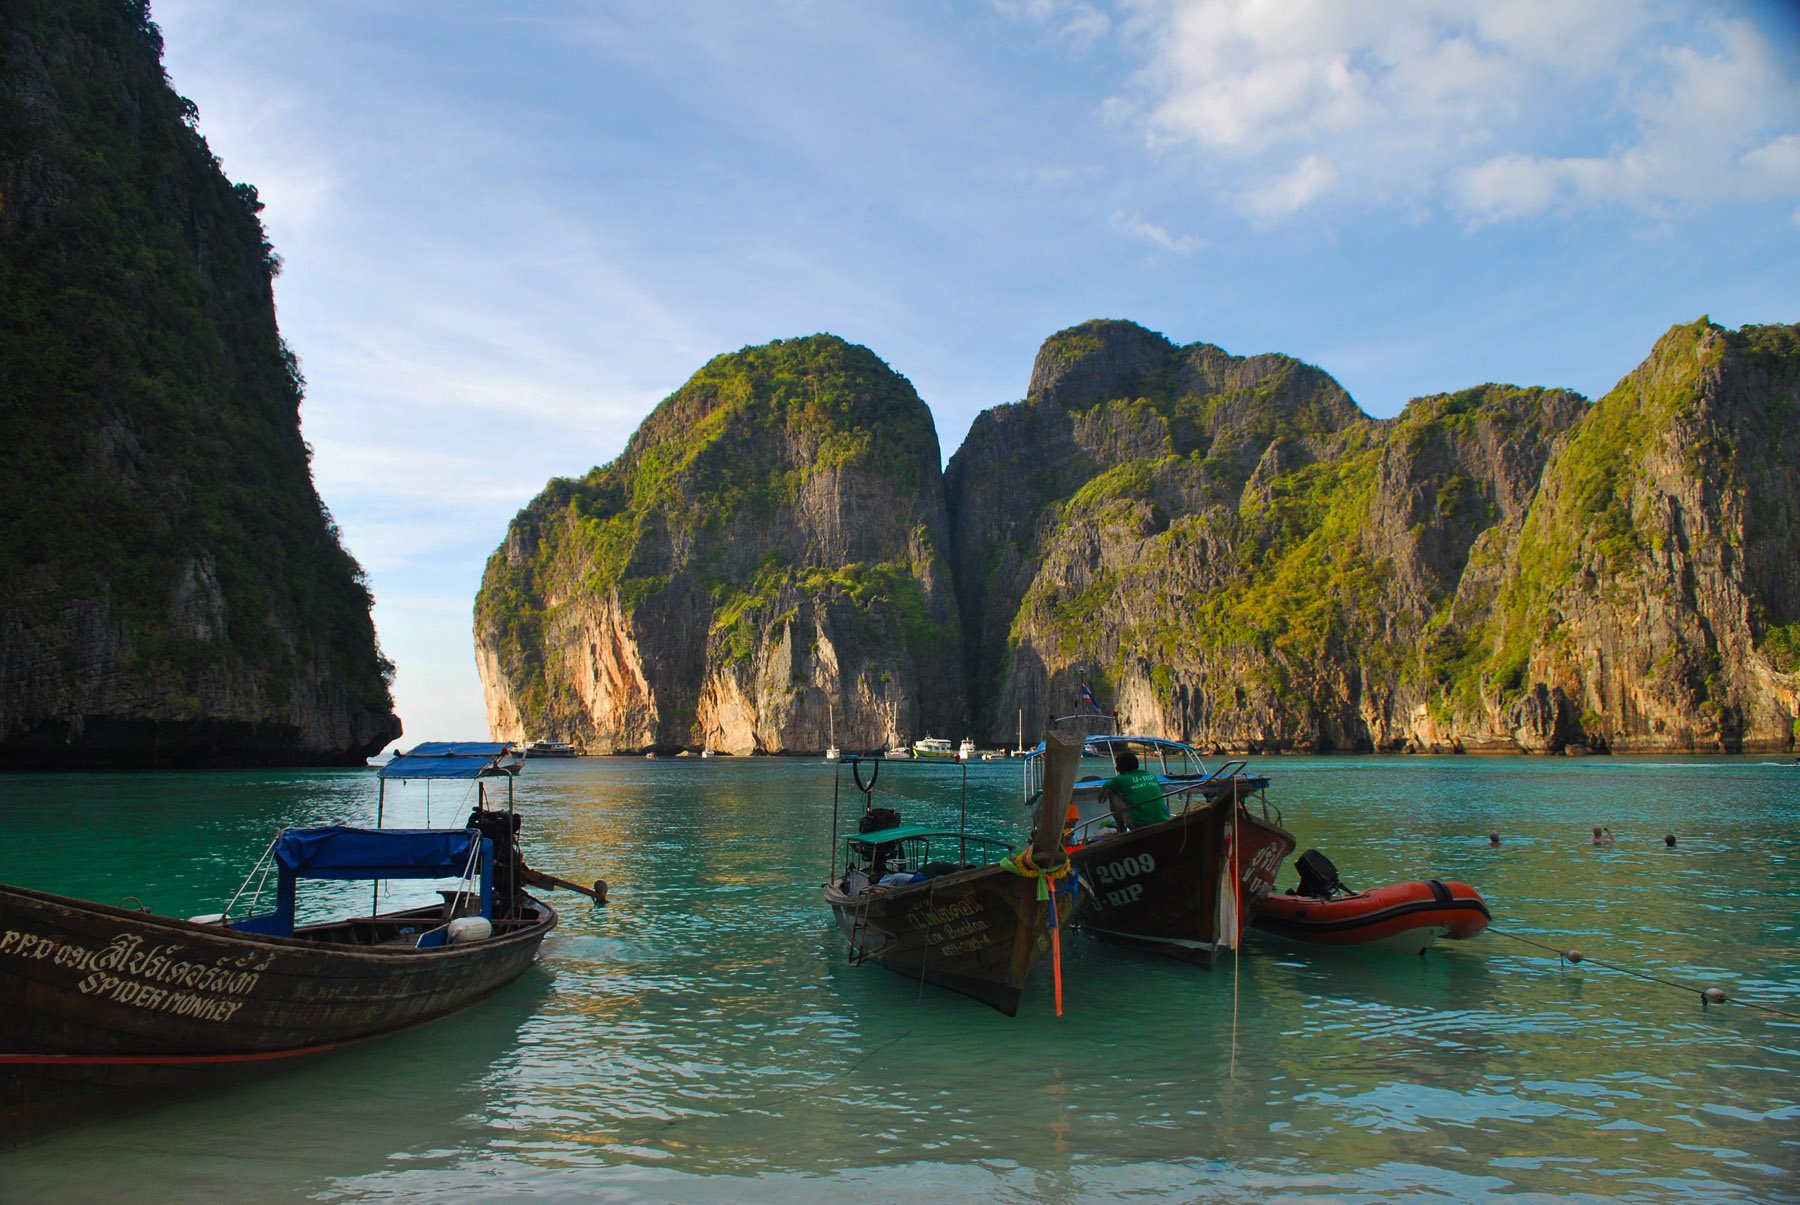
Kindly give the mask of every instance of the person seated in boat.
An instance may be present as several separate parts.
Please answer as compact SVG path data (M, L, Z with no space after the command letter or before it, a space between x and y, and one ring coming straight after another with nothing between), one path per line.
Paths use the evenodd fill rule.
M1161 782L1153 772L1140 768L1137 755L1128 749L1118 751L1114 761L1116 774L1100 786L1100 797L1108 802L1118 827L1122 830L1142 827L1168 820L1169 816Z

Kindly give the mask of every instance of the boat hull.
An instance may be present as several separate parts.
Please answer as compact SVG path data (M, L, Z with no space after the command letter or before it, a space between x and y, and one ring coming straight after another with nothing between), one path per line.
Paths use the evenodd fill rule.
M824 894L850 946L852 962L872 961L903 976L929 982L977 999L1010 1016L1016 1015L1025 982L1048 943L1048 905L1036 897L1036 881L995 865L954 872L915 884L894 888L870 887L851 899L838 881L825 885Z
M1210 967L1219 948L1236 948L1246 918L1271 891L1281 862L1295 850L1295 839L1277 824L1250 813L1231 792L1164 822L1101 838L1069 851L1072 863L1083 879L1082 902L1074 921L1083 931L1103 939ZM1240 890L1230 892L1228 864L1235 808Z
M345 945L307 939L307 932L347 930L348 922L302 928L293 938L263 936L0 885L0 1130L19 1134L62 1119L73 1105L120 1103L127 1092L140 1099L230 1072L255 1069L406 1029L462 1009L500 990L530 966L557 917L549 907L527 896L520 918L496 921L489 940L420 950L404 945ZM379 918L363 928L370 935L427 930L442 920L440 908L430 908Z
M1388 948L1417 953L1427 949L1439 936L1458 941L1475 936L1487 928L1491 914L1481 896L1468 884L1452 881L1428 880L1401 883L1330 899L1284 894L1267 897L1252 922L1258 930L1286 939L1327 946Z

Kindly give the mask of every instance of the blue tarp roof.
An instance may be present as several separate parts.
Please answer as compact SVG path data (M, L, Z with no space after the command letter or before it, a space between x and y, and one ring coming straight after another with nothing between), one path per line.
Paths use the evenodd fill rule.
M469 869L473 851L482 838L474 829L450 830L368 829L343 826L285 829L275 841L273 853L280 866L297 878L349 880L457 877Z
M379 776L383 778L417 779L426 778L470 778L510 772L497 765L500 758L514 752L514 747L507 743L477 742L425 742L407 751L399 752L380 768Z

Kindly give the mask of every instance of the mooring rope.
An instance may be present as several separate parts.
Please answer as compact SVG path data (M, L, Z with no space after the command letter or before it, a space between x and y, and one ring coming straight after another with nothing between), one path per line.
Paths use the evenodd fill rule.
M1701 988L1597 958L1593 958L1574 948L1565 949L1539 942L1491 925L1486 931L1555 954L1561 961L1574 965L1590 962L1596 965L1636 978L1670 987L1683 992L1699 995L1703 1005L1734 1003L1771 1013L1791 1020L1800 1021L1800 1015L1758 1001L1733 998L1717 986Z

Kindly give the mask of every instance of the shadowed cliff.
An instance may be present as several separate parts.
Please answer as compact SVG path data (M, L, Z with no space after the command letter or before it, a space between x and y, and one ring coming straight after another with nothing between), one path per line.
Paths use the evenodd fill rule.
M0 767L82 767L355 764L400 734L388 688L391 669L376 647L366 583L317 496L298 422L302 378L277 329L270 281L278 263L264 235L254 188L229 183L193 127L195 112L163 76L160 39L142 4L101 0L9 0L0 11L0 398L9 438L0 442L0 477L10 489L0 532Z

